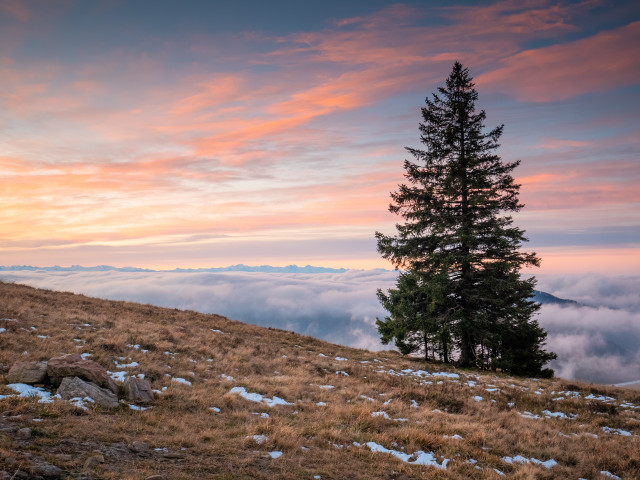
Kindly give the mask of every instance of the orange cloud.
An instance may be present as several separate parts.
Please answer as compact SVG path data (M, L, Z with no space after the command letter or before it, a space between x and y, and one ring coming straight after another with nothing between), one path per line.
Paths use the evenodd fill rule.
M640 77L640 58L636 47L640 42L640 22L633 22L626 26L604 32L569 43L524 51L503 60L504 67L480 75L475 79L479 86L505 92L523 101L545 102L574 97L583 94L628 85L637 84Z

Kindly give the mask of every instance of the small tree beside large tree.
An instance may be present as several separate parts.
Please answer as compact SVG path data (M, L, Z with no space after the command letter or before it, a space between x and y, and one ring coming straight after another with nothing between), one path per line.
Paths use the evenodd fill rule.
M456 61L444 87L425 102L420 130L424 150L408 148L415 161L404 160L406 182L391 194L390 211L403 217L405 221L396 225L397 235L388 236L376 231L379 253L401 271L396 287L385 293L379 290L378 297L390 315L376 323L384 344L393 340L403 354L423 351L425 359L439 359L447 363L455 359L461 366L501 370L520 375L552 376L553 371L542 367L557 356L543 350L546 333L533 317L540 305L532 300L535 278L522 279L519 272L523 266L539 266L540 261L536 254L520 252L521 243L525 241L524 231L515 226L510 214L524 207L518 202L519 186L510 174L521 162L504 163L496 153L503 126L484 132L485 111L475 112L475 103L478 97L468 70Z

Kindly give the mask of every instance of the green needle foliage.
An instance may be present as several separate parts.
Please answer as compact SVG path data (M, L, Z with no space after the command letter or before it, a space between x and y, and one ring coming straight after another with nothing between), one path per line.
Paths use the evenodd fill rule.
M377 231L378 251L401 271L396 288L385 293L378 290L378 298L391 315L377 322L384 344L394 340L402 354L423 351L425 359L438 358L447 363L455 359L461 366L503 370L522 375L552 376L553 371L542 367L557 356L543 350L546 333L533 317L541 305L532 300L535 278L522 279L519 272L523 266L539 266L540 260L535 253L520 252L521 243L527 241L522 230L514 225L510 212L516 212L524 206L518 202L519 186L510 174L521 162L504 163L496 153L504 125L484 133L485 111L475 112L475 103L478 97L468 70L456 61L444 87L425 101L420 129L424 150L408 148L415 161L404 161L406 183L390 194L393 202L388 209L406 220L396 225L397 235L389 237Z

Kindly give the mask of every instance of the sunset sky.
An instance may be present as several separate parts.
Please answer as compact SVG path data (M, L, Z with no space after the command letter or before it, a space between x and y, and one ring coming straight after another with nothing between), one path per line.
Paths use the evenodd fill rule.
M107 265L158 268L226 266L234 264L311 265L353 268L392 268L376 252L374 230L393 233L397 218L388 212L389 194L403 179L404 146L419 147L418 124L424 99L444 81L456 59L469 68L480 96L478 106L487 112L487 128L506 124L499 152L504 161L523 160L515 175L526 207L515 217L531 241L524 248L537 251L544 261L539 273L579 273L638 274L640 263L640 1L589 1L577 2L533 0L478 1L305 1L0 0L0 265Z

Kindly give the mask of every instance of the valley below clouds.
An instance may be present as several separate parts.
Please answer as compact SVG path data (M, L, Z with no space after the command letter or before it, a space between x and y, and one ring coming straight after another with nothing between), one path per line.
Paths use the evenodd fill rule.
M380 343L375 324L376 318L386 315L376 298L376 288L388 289L394 285L397 273L383 270L348 270L342 273L197 272L152 272L0 271L0 280L60 291L68 291L111 300L122 300L223 315L229 318L257 325L293 331L343 345L374 350L394 348ZM562 298L577 300L578 305L563 306L551 304L543 305L537 320L548 331L547 348L559 355L551 365L558 377L600 383L620 383L640 379L640 276L610 277L599 275L538 275L537 289Z

